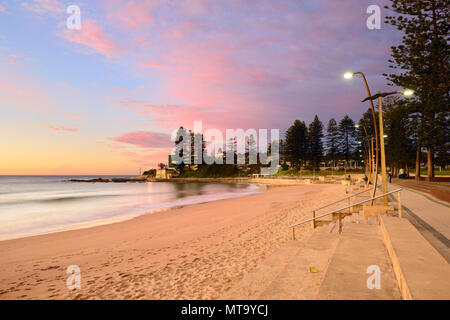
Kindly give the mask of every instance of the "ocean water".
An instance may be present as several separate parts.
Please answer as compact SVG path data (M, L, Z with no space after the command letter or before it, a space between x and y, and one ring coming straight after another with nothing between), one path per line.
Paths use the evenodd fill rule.
M186 205L255 194L261 192L261 186L242 184L184 183L161 182L137 183L133 182L121 183L91 183L69 182L68 179L91 179L96 177L88 176L0 176L0 240L5 239L72 228L77 228L88 225L109 223L115 220L123 220L137 215L174 207Z

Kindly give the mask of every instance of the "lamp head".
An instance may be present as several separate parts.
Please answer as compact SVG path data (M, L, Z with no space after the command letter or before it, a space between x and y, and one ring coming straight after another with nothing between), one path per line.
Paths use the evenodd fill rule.
M414 93L414 91L409 89L405 89L402 93L403 95L409 97L407 96L412 96Z
M354 73L352 72L346 72L347 73L344 73L343 77L345 78L343 79L349 80L353 79Z

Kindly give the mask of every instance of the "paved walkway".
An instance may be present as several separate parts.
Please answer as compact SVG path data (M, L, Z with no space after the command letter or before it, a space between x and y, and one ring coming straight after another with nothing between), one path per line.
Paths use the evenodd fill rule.
M424 181L417 182L416 180L412 179L401 179L393 178L392 181L393 183L410 189L428 194L439 200L446 202L448 204L450 204L450 182Z
M402 206L406 214L410 216L410 221L422 234L441 254L450 263L450 205L434 199L428 195L411 189L404 188L401 194ZM402 187L395 184L388 184L388 190L391 191ZM397 201L397 195L395 194L393 196Z

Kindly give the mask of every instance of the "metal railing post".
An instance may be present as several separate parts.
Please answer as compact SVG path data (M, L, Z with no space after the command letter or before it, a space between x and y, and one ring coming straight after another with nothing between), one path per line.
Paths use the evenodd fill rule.
M315 219L313 219L312 222L312 227L314 230L316 226L315 222ZM313 211L313 218L315 218L315 211Z

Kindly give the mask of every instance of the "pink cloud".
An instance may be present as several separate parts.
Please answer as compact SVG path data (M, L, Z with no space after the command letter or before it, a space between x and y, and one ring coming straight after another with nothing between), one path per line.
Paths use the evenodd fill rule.
M13 74L0 74L0 101L8 107L30 110L49 110L57 108L54 103L48 96L46 91L40 86L38 81L18 71Z
M110 39L108 34L93 21L86 19L84 19L80 30L64 30L63 37L67 40L75 43L80 44L91 49L96 52L101 54L109 58L115 58L120 57L123 51L120 47L118 42Z
M121 135L117 137L109 138L110 140L123 143L130 144L145 148L162 148L171 146L173 144L170 139L170 135L167 134L153 133L142 131L138 131L136 132L128 132Z
M66 114L66 116L70 119L74 121L80 121L84 119L85 118L81 116L76 114Z
M147 116L160 125L175 127L182 124L192 126L194 120L203 120L207 125L222 128L266 126L274 119L281 119L283 115L277 115L278 111L294 105L295 101L277 99L282 91L295 81L311 74L306 72L317 54L306 49L306 55L302 53L296 42L289 41L289 50L264 50L265 45L282 44L279 33L284 32L285 24L280 22L278 26L273 23L268 26L257 23L258 32L254 34L232 24L218 28L216 23L226 16L226 12L214 6L212 1L183 1L180 5L173 9L178 18L175 23L164 25L164 31L153 38L139 43L140 48L147 52L161 52L156 63L152 53L152 59L146 60L147 55L137 59L139 67L157 68L163 80L163 90L173 105L163 105L152 102L134 101L132 94L127 97L122 96L116 104ZM262 4L263 10L259 6L254 10L259 10L258 15L266 14L274 8L271 4L267 10ZM145 38L138 30L134 36ZM242 9L240 3L234 2L238 10ZM254 27L242 21L243 26ZM259 37L262 33L267 34L264 38ZM159 17L166 22L167 17Z
M155 68L163 66L161 64L154 61L144 61L146 62L140 61L142 62L138 62L138 65L142 67L149 68Z
M77 129L64 127L62 126L55 127L51 125L47 125L47 128L57 131L68 132L76 132L79 130Z
M4 7L0 5L0 12L5 12L6 11L5 7Z
M365 6L356 0L343 2L337 7L329 7L329 1L318 1L313 3L297 4L293 2L283 2L277 5L264 1L257 5L236 1L218 4L206 1L185 1L174 9L177 18L153 38L139 43L146 52L152 52L151 59L158 59L158 72L162 75L164 92L168 98L169 106L154 101L136 102L135 94L119 99L121 106L147 116L158 124L174 126L187 123L192 126L191 119L202 120L216 127L277 127L285 128L294 117L310 120L319 109L328 116L358 108L358 102L350 103L352 97L330 98L342 95L345 89L340 87L340 76L342 67L363 69L378 75L384 71L379 62L388 57L390 48L382 41L375 41L377 33L365 31ZM246 19L229 21L233 12L227 13L229 3L236 10L246 15ZM138 61L146 61L145 57L139 56ZM330 107L335 101L339 101L338 106ZM362 14L349 14L349 12L362 12ZM367 51L368 47L377 49Z
M22 56L14 54L10 54L9 57L12 58L8 61L12 64L16 64L17 63L19 58L22 58Z
M43 121L40 117L36 117L35 119L38 123L38 126L42 128L45 128L53 130L59 132L77 132L78 130L78 129L61 126L54 126L50 124L48 124L44 119Z
M209 6L209 4L213 3L213 0L185 0L180 3L178 7L180 12L193 16L204 15L213 14L212 10Z
M34 1L22 2L21 4L23 7L27 9L36 13L43 14L41 13L53 12L60 13L64 11L62 3L56 0L32 0Z
M115 0L109 0L104 3L108 11L106 17L115 23L119 23L123 29L134 29L142 26L151 24L153 21L152 9L156 6L156 1L147 1L143 2Z
M138 152L127 151L121 152L120 155L126 157L130 161L134 162L142 166L155 167L162 162L167 164L168 160L168 156L171 152L171 149L165 149L167 150L160 151L144 154L142 152L136 153Z
M192 127L194 120L202 120L205 127L226 128L285 128L294 118L311 119L319 109L328 116L355 109L355 105L350 103L352 95L342 96L345 89L339 83L342 66L350 68L356 66L380 74L379 61L389 54L383 41L374 41L376 33L365 34L364 5L357 0L349 1L343 0L338 7L330 7L328 0L309 3L284 2L275 4L264 0L256 5L239 1L217 2L199 0L181 1L178 6L154 5L153 1L145 1L104 0L105 15L111 25L120 26L113 31L128 31L127 37L120 39L122 48L133 48L127 52L133 59L132 67L144 78L149 74L158 78L158 92L155 101L146 94L121 90L111 103L144 116L165 131L179 126ZM91 44L91 48L107 56L104 46L95 46ZM367 61L376 61L372 68ZM101 39L107 38L102 29L102 34ZM349 14L349 12L362 12L362 14ZM85 40L78 43L96 42ZM151 25L152 31L144 27Z
M211 108L207 108L195 106L167 105L154 105L138 100L124 100L122 101L110 101L111 106L122 108L133 112L151 120L153 124L162 130L175 130L181 126L189 129L193 129L194 121L202 121L202 129L216 128L220 130L225 134L226 129L270 128L267 122L271 119L279 117L278 110L266 110L266 114L258 114L256 110L249 112L243 110L239 110L239 106L227 109Z

